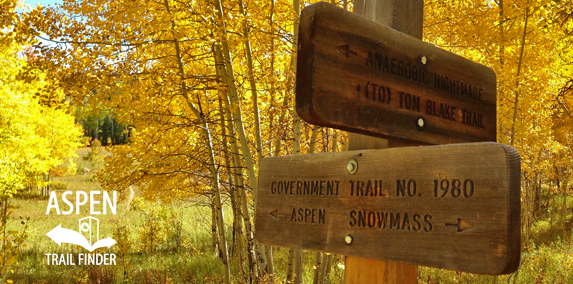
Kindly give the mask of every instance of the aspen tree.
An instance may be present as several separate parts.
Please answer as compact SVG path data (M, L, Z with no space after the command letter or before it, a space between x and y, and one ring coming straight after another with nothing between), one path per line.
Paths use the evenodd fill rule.
M293 277L292 273L294 273L294 283L297 284L301 283L302 279L302 274L303 270L302 265L302 250L298 249L292 249L289 253L289 259L287 277L287 282ZM297 17L293 26L293 52L291 58L291 68L294 72L296 69L296 51L298 47L298 32L300 12L300 4L299 0L293 0L293 8ZM300 147L301 125L300 119L297 114L295 109L293 112L293 125L294 135L293 150L293 154L300 154ZM293 268L295 272L289 273L291 268ZM311 141L312 146L315 141Z
M197 118L201 121L204 130L204 134L208 150L209 166L211 181L211 185L214 190L214 203L217 214L218 231L219 239L219 248L221 252L221 257L224 267L224 279L225 283L231 283L230 278L230 267L227 243L225 232L225 227L220 190L219 177L219 172L216 166L216 162L214 153L210 128L208 123L204 115L189 99L185 79L185 72L183 66L179 42L175 34L172 29L173 40L175 51L175 55L181 78L181 94L186 100L189 107L194 113ZM164 4L168 13L170 13L170 8L168 0L164 0ZM175 25L174 21L170 21L173 29Z
M314 270L315 268L313 280L313 284L316 284L320 282L320 278L321 272L323 265L323 260L322 253L318 251L314 253L315 261Z
M241 148L246 164L249 181L253 192L253 198L256 200L257 185L253 162L244 127L240 101L238 97L231 57L230 50L228 45L225 24L225 17L223 13L223 8L219 0L214 0L216 14L222 26L220 27L222 36L220 45L216 45L215 52L221 55L222 64L219 68L222 79L228 88L228 92L227 93L234 119L235 128L239 137Z
M258 96L254 74L253 60L252 58L251 45L249 37L249 27L246 19L247 14L244 7L243 1L239 0L239 4L240 12L245 18L242 22L243 30L243 37L245 53L246 54L248 77L250 88L251 95L253 102L253 108L254 118L255 132L258 162L262 159L263 155L262 141L261 137L260 122L260 113L258 103Z
M233 175L235 178L235 183L239 192L238 202L239 202L246 230L247 244L247 252L251 274L251 278L258 278L258 267L255 249L255 241L253 237L253 228L249 211L248 210L248 201L243 179L242 171L243 167L241 159L239 155L239 148L237 144L235 129L233 123L228 123L227 127L229 131L229 137L232 137L231 144L231 151L233 154L234 165ZM221 70L223 69L221 55L215 51L214 52L215 62L221 62L216 69L217 75L221 77ZM231 105L228 96L222 94L222 100L225 104L226 109L231 109ZM232 122L235 120L231 111L225 111L226 119L227 121Z
M219 252L218 254L221 258L221 253L218 245L217 224L218 224L217 219L217 207L215 203L215 200L213 199L210 206L211 208L211 235L212 249L215 251Z
M43 70L34 68L29 60L18 58L18 53L21 47L18 43L0 41L0 110L0 174L0 197L10 197L27 185L48 188L48 178L50 171L75 156L75 150L80 147L81 127L75 124L74 118L70 113L70 106L66 103L62 103L64 97L60 90L55 91L57 102L50 104L42 101L45 96L42 89L49 84ZM36 75L31 78L21 78L20 73L28 68L32 68Z
M246 17L247 15L242 0L239 0L239 6L240 12L245 18L242 23L243 29L243 37L245 53L246 54L248 77L253 105L255 132L257 156L257 161L259 164L263 156L263 151L261 134L260 123L260 114L258 102L258 96L254 74L253 60L252 58L251 45L249 37L249 26ZM272 246L268 247L260 243L261 249L261 253L264 253L263 258L265 256L268 273L272 275L274 272L274 266L272 254Z
M212 173L212 182L215 189L215 196L214 200L216 208L218 214L219 240L219 244L220 250L222 254L221 257L225 268L223 273L225 273L224 278L225 283L231 283L230 278L230 265L229 261L227 243L225 233L225 228L223 212L222 208L222 204L219 187L219 177L218 172L215 166L215 158L212 151L210 151L210 160L211 164L210 166ZM206 130L206 136L208 145L211 150L212 148L211 139L211 135L208 129L209 125L207 123L203 123Z
M249 180L252 190L253 198L256 202L257 192L257 183L256 176L254 172L254 166L244 127L241 106L236 87L231 55L227 40L227 34L225 24L225 17L223 12L223 8L219 0L215 0L215 9L217 17L221 25L221 46L216 46L215 52L221 54L221 58L224 66L224 68L220 68L220 73L224 82L228 88L228 93L231 109L234 114L233 116L235 125L241 146L241 151L245 160ZM263 246L258 246L259 252L263 257L258 257L257 259L263 268L266 268L265 247Z
M244 256L243 252L244 248L243 239L243 223L241 217L242 213L239 205L240 201L240 194L233 180L234 176L233 167L230 160L230 153L227 145L228 143L228 137L226 133L227 125L224 115L225 111L221 98L219 98L219 107L220 123L222 131L222 144L225 167L227 174L229 187L229 191L231 198L231 204L233 211L233 220L234 234L237 245L236 247L236 251L238 255L240 268L244 275L246 275L244 267Z
M273 108L275 102L274 98L275 92L274 84L275 66L275 41L273 36L270 40L269 57L270 55L270 65L269 69L270 73L270 78L268 86L268 89L270 101L269 106L269 134L270 138L269 145L269 154L273 156L273 144L274 140L273 131L274 116L275 112L272 108ZM269 31L271 35L274 35L274 29L275 31L274 22L274 18L275 0L270 0L269 23Z
M519 99L519 93L520 95L519 89L520 77L521 69L523 61L525 42L527 33L527 29L529 17L529 1L527 1L526 11L525 15L523 33L521 41L520 54L518 60L518 64L516 78L515 88L514 92L515 98L514 96L513 117L511 127L511 134L509 144L514 147L515 139L515 126L517 118L517 114Z

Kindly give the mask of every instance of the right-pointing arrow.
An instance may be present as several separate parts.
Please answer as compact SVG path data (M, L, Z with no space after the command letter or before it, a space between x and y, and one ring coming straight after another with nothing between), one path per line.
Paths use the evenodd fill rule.
M447 223L444 225L448 226L452 226L457 227L457 232L461 232L474 227L473 226L473 225L466 221L461 219L462 218L458 218L457 223Z
M274 209L276 210L270 212L270 215L276 219L278 220L278 209Z
M459 220L459 224L458 231L459 232L472 228L473 228L473 225L466 221L461 219L457 219Z

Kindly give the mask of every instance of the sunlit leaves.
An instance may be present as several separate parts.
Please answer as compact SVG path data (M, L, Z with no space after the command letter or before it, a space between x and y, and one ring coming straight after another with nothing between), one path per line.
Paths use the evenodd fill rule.
M73 116L69 114L68 105L62 103L62 97L57 101L47 101L42 91L46 86L43 72L37 71L33 79L28 78L24 80L17 76L25 69L26 63L24 59L18 59L19 45L4 46L0 54L0 79L2 83L0 87L0 134L0 196L13 194L25 185L39 185L36 176L45 174L75 155L75 150L79 145L79 139L82 135L81 128L75 124Z
M109 162L111 176L105 174L105 185L123 188L132 183L157 191L188 192L201 191L202 186L198 182L207 172L205 143L199 118L189 104L194 105L209 122L212 128L215 151L220 154L221 144L218 102L220 90L225 91L226 86L217 81L212 47L214 43L221 43L223 27L227 30L226 42L231 49L236 82L244 113L248 139L254 141L250 98L247 94L247 72L243 47L242 23L249 22L256 79L263 118L264 153L270 153L273 139L289 139L283 135L288 124L277 121L284 95L292 96L293 76L290 66L292 24L296 16L293 12L291 2L277 0L273 7L267 1L250 1L245 8L246 14L240 13L237 3L228 0L223 3L225 18L219 21L212 3L204 1L195 2L163 1L64 1L62 5L44 8L23 17L24 21L43 37L54 41L54 45L41 47L42 60L35 63L51 71L50 76L58 80L73 103L99 105L113 110L120 122L130 124L134 130L128 146L112 150L118 153ZM183 74L179 70L175 47L176 40L180 48ZM270 23L271 8L274 22Z
M564 94L559 99L557 95L571 74L570 66L573 57L570 48L569 23L573 22L567 16L572 4L560 1L542 1L516 0L514 1L487 1L483 2L467 1L429 1L426 9L425 34L427 39L457 53L491 67L496 72L498 88L498 141L509 144L513 128L515 139L514 145L522 156L522 169L526 176L535 176L539 174L551 177L556 167L571 150L570 134L573 129L566 126L569 115L563 106L569 100L573 93ZM517 98L517 114L515 124L512 119ZM527 18L527 30L524 29ZM523 44L523 55L520 53Z

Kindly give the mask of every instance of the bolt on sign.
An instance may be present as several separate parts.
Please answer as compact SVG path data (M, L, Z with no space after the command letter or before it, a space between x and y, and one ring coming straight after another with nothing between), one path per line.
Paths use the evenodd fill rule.
M381 137L418 141L429 144L442 144L487 141L496 141L496 75L492 69L347 11L325 3L318 3L304 8L301 14L297 60L296 108L300 117L312 124Z
M473 273L497 275L514 272L518 267L520 255L520 160L518 152L512 147L491 142L354 151L264 158L260 164L258 198L255 218L257 238L261 243L307 249L375 259L390 260Z

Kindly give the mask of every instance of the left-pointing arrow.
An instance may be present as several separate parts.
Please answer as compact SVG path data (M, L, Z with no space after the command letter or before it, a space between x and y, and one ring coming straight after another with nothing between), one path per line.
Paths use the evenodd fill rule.
M342 45L338 46L338 49L344 53L346 53L345 54L347 58L351 55L357 55L357 52L353 50L351 50L349 45L347 43L346 45Z
M46 234L50 238L61 246L61 243L69 243L78 245L88 249L91 247L89 243L85 237L79 233L70 229L62 228L61 224Z
M81 246L91 252L98 248L103 247L110 247L116 243L116 241L109 237L99 240L91 246L88 241L83 235L78 232L69 229L63 228L62 229L61 224L46 234L46 235L61 246L62 243L69 243Z
M276 210L270 212L270 215L276 219L278 220L278 209L274 209Z

